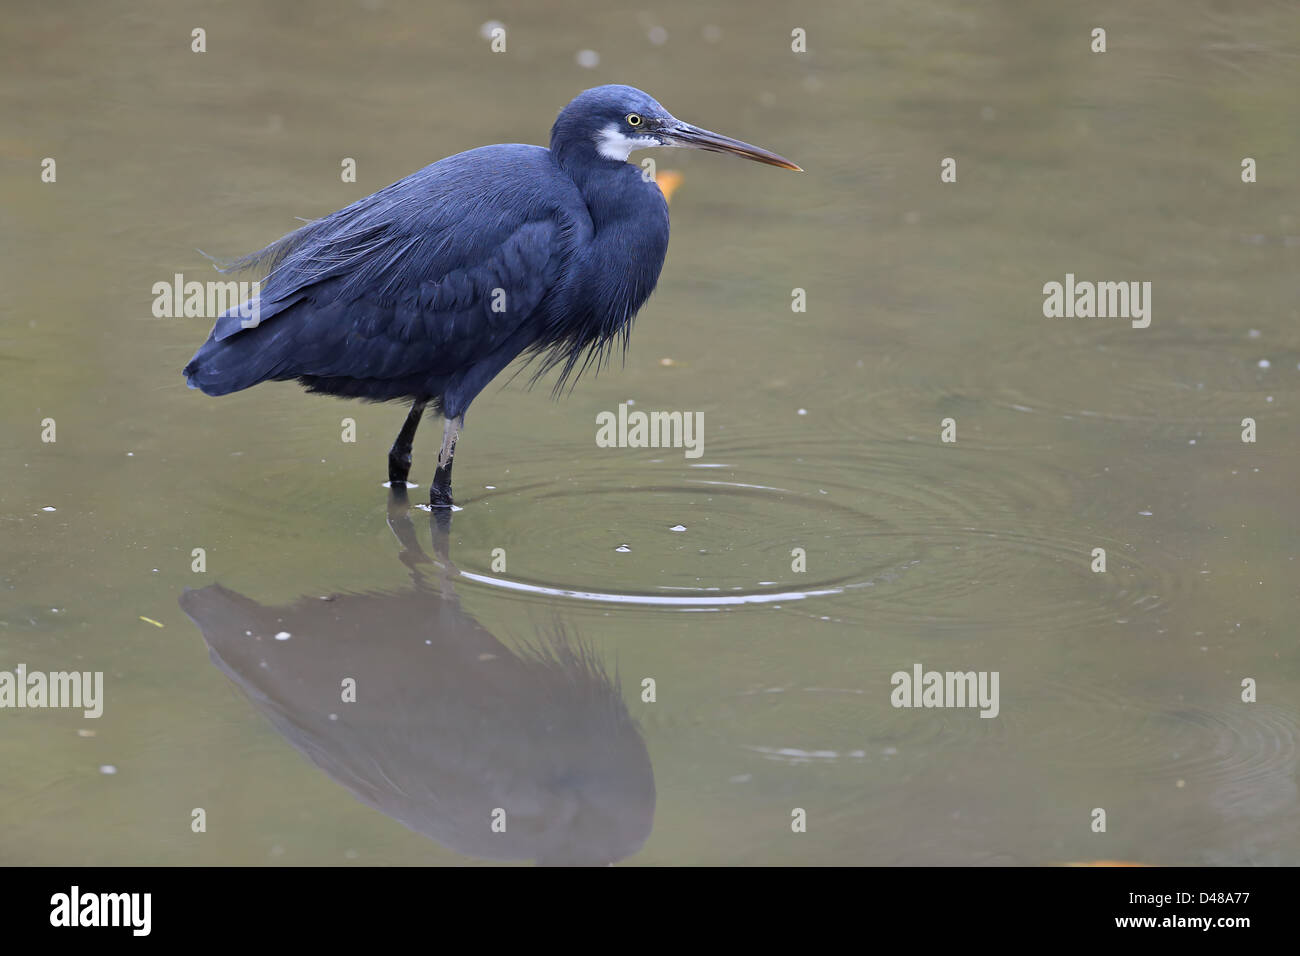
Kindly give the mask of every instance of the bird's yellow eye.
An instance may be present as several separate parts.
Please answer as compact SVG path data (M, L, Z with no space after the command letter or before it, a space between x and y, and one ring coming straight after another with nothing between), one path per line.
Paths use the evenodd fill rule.
M627 114L626 120L627 124L632 127L637 127L641 125L643 121L642 117L638 114L634 113Z

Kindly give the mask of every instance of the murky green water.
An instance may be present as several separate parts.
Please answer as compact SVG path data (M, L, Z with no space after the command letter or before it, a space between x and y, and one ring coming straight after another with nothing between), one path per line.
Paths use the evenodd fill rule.
M7 10L0 46L0 280L0 669L104 671L104 713L0 710L0 861L8 863L456 864L487 859L643 863L1043 863L1111 858L1161 864L1298 864L1300 692L1296 622L1299 184L1300 10L1284 3L1033 4L660 4L636 14L608 5L375 3L32 5ZM705 154L653 153L685 179L671 202L674 234L659 289L638 320L627 365L583 381L568 399L493 385L474 403L456 461L461 510L444 538L423 511L390 506L380 482L402 409L341 402L275 383L217 400L186 389L180 372L211 320L151 317L155 281L215 278L198 252L242 254L445 155L488 142L544 142L555 113L577 90L608 81L642 86L682 118L773 148L805 166L802 176ZM595 416L630 400L636 409L703 412L705 450L597 448ZM891 674L925 670L999 672L1000 713L891 707ZM1150 281L1152 320L1044 318L1042 286L1069 274L1086 281ZM427 491L437 434L426 424L412 476ZM506 23L508 50L494 55L478 31L489 15ZM1089 52L1092 27L1107 28L1108 52ZM207 29L207 53L190 52L192 28ZM342 158L357 160L357 183L339 181ZM793 28L806 29L808 53L790 52ZM957 160L957 182L940 182L942 158ZM1257 161L1258 183L1241 182L1242 158ZM506 809L507 834L488 831L495 808ZM57 160L57 182L39 181L44 157ZM791 833L793 809L807 811L807 833Z

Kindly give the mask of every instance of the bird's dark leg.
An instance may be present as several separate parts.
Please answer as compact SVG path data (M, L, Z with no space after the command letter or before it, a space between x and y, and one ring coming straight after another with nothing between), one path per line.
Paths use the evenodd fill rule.
M414 437L427 403L423 401L415 401L398 435L389 452L388 463L389 482L391 486L405 486L411 465L411 455Z
M445 422L443 442L439 453L438 466L431 489L430 504L435 509L450 509L453 503L451 489L451 473L455 448L463 423L463 415L453 419L447 418Z

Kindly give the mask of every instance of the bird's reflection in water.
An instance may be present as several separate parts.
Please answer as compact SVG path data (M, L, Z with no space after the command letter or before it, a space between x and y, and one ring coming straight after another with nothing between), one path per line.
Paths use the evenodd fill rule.
M200 627L213 660L290 743L363 802L456 852L491 860L534 860L541 864L606 864L628 857L642 846L652 827L656 794L648 751L619 691L594 652L558 629L538 636L522 649L509 649L463 610L450 585L452 566L446 549L450 518L445 512L430 516L438 562L430 561L420 547L401 492L391 495L389 523L400 541L415 587L403 592L304 597L285 607L267 607L219 585L184 592L180 607ZM344 681L355 679L355 702L344 702Z

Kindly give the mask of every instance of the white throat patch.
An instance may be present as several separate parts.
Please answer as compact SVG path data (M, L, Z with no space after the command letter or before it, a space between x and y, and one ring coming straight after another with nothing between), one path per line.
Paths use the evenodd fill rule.
M597 150L601 156L611 160L626 161L631 151L661 145L657 139L649 136L626 136L616 124L610 124L601 130L596 137Z

